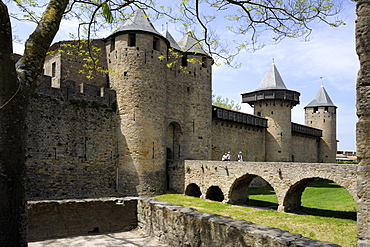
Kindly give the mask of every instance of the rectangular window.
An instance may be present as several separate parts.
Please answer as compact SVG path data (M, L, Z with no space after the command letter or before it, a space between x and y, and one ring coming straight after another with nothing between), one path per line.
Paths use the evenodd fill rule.
M160 49L160 45L159 47L160 42L159 44L159 39L155 37L153 37L153 48L154 50L158 50L159 52Z
M202 57L202 66L203 68L207 68L207 58L206 57Z
M181 66L186 67L188 64L187 57L188 59L187 54L184 54L182 57Z
M112 38L110 44L110 52L114 51L115 49L115 38Z
M55 77L56 75L56 62L53 62L52 65L52 77Z
M133 47L136 46L136 34L132 33L133 34L129 34L128 37L128 45L129 47Z
M314 113L318 113L318 109L319 111L318 107L314 107L313 111Z

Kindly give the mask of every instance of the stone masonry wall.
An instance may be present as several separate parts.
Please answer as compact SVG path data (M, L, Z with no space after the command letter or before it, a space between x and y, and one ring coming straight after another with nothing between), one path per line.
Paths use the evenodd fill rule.
M307 162L312 163L319 162L318 158L319 156L319 139L313 136L294 134L292 136L292 153L293 157L292 161L297 162Z
M265 161L265 128L245 125L240 123L231 123L226 121L218 120L212 120L212 160L221 160L222 155L226 152L230 151L231 155L231 160L236 162L238 153L241 151L243 152L243 160L254 161Z
M100 87L104 86L107 87L108 79L106 72L107 68L107 63L105 49L104 40L100 39L92 40L88 47L87 40L75 41L61 41L54 44L50 47L48 56L46 57L44 65L44 74L52 77L53 87L59 87L60 82L65 80L82 81L86 82L91 85L95 85ZM96 58L96 64L93 66L90 55L89 50L94 58Z
M150 198L105 198L101 199L75 200L41 201L29 202L28 208L29 216L29 240L32 241L60 237L124 231L131 230L137 226L143 230L149 235L157 237L162 242L173 246L200 247L205 246L224 247L247 246L281 247L285 246L306 247L320 246L325 247L337 247L338 245L306 238L299 234L292 234L287 231L254 224L243 220L232 220L231 218L214 214L203 213L191 208L179 205L175 205Z
M359 239L358 244L359 247L370 247L370 146L369 142L370 138L370 75L370 51L369 47L370 41L370 34L369 30L370 24L370 2L367 0L356 0L357 4L356 11L358 17L356 21L356 49L360 63L360 69L358 75L356 87L357 96L356 107L359 120L356 126L356 136L357 146L356 144L357 153L360 163L358 169L358 178L357 182L359 202L358 213L358 235Z
M204 247L208 246L221 247L250 246L276 247L289 246L313 246L339 246L334 244L308 239L299 234L292 234L287 231L259 225L243 220L232 220L231 218L214 214L200 212L191 208L172 204L149 198L150 199L140 199L138 202L138 226L143 229L146 233L152 236L158 237L161 242L169 244L171 246Z
M347 164L323 163L305 163L283 162L238 162L234 161L230 162L216 161L186 160L184 165L186 170L185 175L185 189L191 184L195 184L199 187L201 194L201 198L206 198L207 192L209 188L216 186L220 188L226 201L230 203L243 203L247 200L248 184L257 176L261 177L273 187L277 197L280 211L293 211L300 207L301 200L299 193L302 193L306 185L303 181L311 181L317 178L328 179L333 181L347 190L349 194L353 197L355 202L358 202L356 183L356 173L357 165Z
M50 77L46 77L42 86L31 96L26 123L26 139L27 195L27 199L48 199L96 196L100 196L114 193L116 188L116 132L117 124L114 106L115 102L114 92L107 90L101 92L99 88L89 85L82 86L83 91L73 82L63 82L60 89L50 87Z
M29 241L33 241L54 238L84 235L90 234L119 232L131 230L137 227L137 201L129 198L98 198L100 199L68 200L36 201L28 201L28 237Z

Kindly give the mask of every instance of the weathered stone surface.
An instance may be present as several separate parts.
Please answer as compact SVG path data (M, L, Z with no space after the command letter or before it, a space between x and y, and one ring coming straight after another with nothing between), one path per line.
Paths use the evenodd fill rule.
M140 199L138 202L138 225L149 235L158 237L162 242L167 243L172 246L213 246L217 247L230 246L262 246L266 247L293 246L299 247L300 246L338 246L338 245L305 238L298 234L292 234L287 231L254 224L243 220L232 220L231 218L214 214L204 213L186 207L180 206L173 207L169 204L153 199Z
M301 204L300 200L302 193L309 182L317 178L328 179L333 181L345 188L349 192L356 202L358 201L357 182L357 165L326 163L301 163L279 162L234 162L212 161L189 161L184 162L185 170L185 194L187 187L195 185L199 187L201 194L201 198L215 199L210 197L210 191L212 187L219 187L225 201L234 204L245 203L247 199L247 195L248 187L253 179L257 176L261 177L273 187L277 197L280 211L295 211L299 209ZM363 185L367 188L367 183Z
M110 233L130 230L137 227L137 201L129 198L99 198L101 199L69 200L37 201L30 201L28 204L28 237L29 241L61 237L84 235L98 233Z
M140 198L108 198L76 200L42 201L29 202L29 237L31 241L51 238L99 233L108 233L131 230L137 226L147 234L158 238L162 243L166 243L172 246L209 246L222 247L226 246L233 247L237 246L274 247L292 246L297 247L311 246L332 247L339 245L313 240L303 237L299 234L293 234L287 231L255 224L242 220L232 220L231 218L214 214L200 212L192 208L176 205L150 198L138 197Z
M357 85L357 100L356 104L359 120L357 124L356 138L357 142L357 153L360 160L358 171L358 196L360 199L358 209L358 235L359 239L358 246L370 246L370 213L369 209L370 205L370 174L369 170L370 164L370 146L369 142L370 136L370 93L369 95L370 76L370 2L365 0L357 0L357 7L356 12L358 16L356 23L356 49L360 63L360 70L358 74Z

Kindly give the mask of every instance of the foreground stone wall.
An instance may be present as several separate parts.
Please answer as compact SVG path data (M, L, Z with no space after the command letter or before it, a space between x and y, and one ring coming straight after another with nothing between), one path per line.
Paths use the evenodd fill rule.
M132 200L129 198L99 198L101 199L69 200L60 200L32 201L28 202L28 235L29 241L33 241L45 239L84 235L91 233L107 233L127 231L137 227L137 200Z
M280 247L284 246L307 247L313 246L330 247L337 247L337 245L306 238L299 234L292 234L287 231L254 224L243 220L232 220L231 218L214 214L203 213L191 208L172 204L149 198L109 198L104 199L74 200L44 201L29 202L28 210L29 214L29 241L95 233L106 233L131 230L137 226L143 229L148 235L157 237L162 242L174 246L198 247L207 246L221 247L232 246L249 246Z

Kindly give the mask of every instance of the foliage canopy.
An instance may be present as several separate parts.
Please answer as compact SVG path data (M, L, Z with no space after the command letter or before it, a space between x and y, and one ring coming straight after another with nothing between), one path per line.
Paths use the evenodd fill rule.
M212 104L216 106L222 107L228 109L236 111L240 111L241 110L241 106L237 103L234 102L234 100L230 100L226 97L227 98L222 98L222 96L218 95L219 96L213 95L212 96Z
M162 18L167 22L179 24L182 28L181 32L185 33L191 30L198 39L204 50L214 58L217 63L221 61L229 65L237 65L234 61L235 56L243 50L251 51L261 48L270 42L278 42L287 37L307 39L312 31L311 22L318 20L335 27L344 24L334 16L341 10L341 0L256 0L252 1L238 0L184 0L180 1L156 0L71 0L64 14L64 19L75 20L79 23L77 33L71 33L73 39L91 38L102 30L114 30L125 20L129 18L135 8L144 8L152 21ZM19 20L28 20L38 23L41 18L41 14L48 2L44 0L40 1L30 0L15 0L7 2L14 2L19 8L20 12L11 13L11 16ZM268 33L262 36L263 31Z

